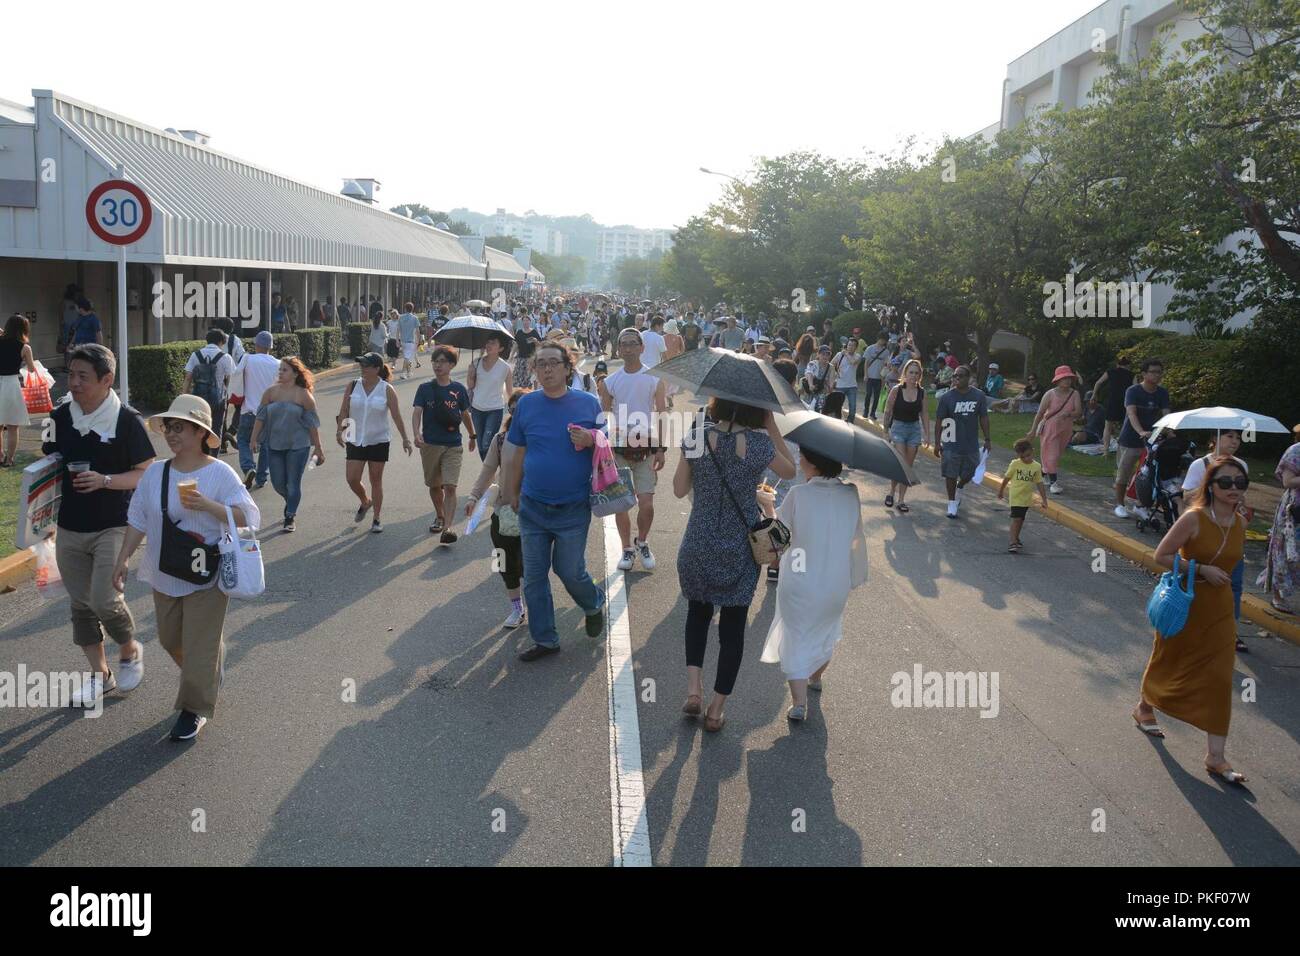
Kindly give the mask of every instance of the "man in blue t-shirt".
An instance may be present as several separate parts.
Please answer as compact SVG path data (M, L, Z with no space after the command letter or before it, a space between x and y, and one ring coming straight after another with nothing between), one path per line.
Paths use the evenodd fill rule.
M470 397L465 385L451 380L451 370L458 361L458 349L441 344L432 352L431 361L435 378L417 387L413 403L412 428L420 454L425 482L435 509L435 520L429 529L430 533L441 533L440 543L452 544L459 538L451 529L455 519L456 491L462 460L461 424L465 426L470 438L469 451L474 452L477 439L470 414Z
M945 479L949 499L947 517L954 519L958 517L962 488L972 480L980 460L979 429L984 433L983 453L987 453L991 444L991 438L987 398L981 390L971 386L972 371L968 366L961 365L954 370L952 379L954 387L945 392L936 405L934 428L934 453L941 458L941 474Z
M1129 517L1124 505L1127 487L1137 467L1155 422L1170 412L1170 397L1168 391L1159 384L1163 376L1163 362L1151 357L1141 364L1141 381L1129 387L1124 394L1125 418L1118 439L1117 467L1115 487L1115 516L1121 518Z
M102 325L94 311L93 304L87 299L83 297L77 301L77 309L78 317L71 330L71 343L72 347L85 344L103 344Z
M586 616L586 634L594 638L603 634L605 595L592 579L585 566L585 551L591 515L589 500L594 440L591 431L600 427L601 406L594 395L568 387L572 359L567 349L555 342L538 345L532 360L540 389L519 398L503 450L502 498L517 511L522 541L525 597L534 645L519 655L522 661L532 661L560 651L549 577L551 567Z

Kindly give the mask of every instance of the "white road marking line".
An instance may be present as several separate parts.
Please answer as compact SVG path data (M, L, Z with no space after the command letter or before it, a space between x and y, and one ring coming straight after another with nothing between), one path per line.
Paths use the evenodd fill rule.
M616 567L622 556L622 545L613 515L604 517L605 577L607 592L606 623L607 628L606 655L608 679L611 813L614 865L619 866L652 866L652 859L646 811L637 707L637 690L632 659L629 613L623 572Z

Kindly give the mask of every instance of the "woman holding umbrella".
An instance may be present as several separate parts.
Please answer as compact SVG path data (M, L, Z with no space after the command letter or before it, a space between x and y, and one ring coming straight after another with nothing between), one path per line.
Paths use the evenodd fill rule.
M776 613L768 633L761 661L780 664L789 684L792 702L786 716L792 721L803 721L807 714L807 690L821 691L821 679L843 634L842 619L850 590L865 583L867 570L866 543L861 520L861 504L856 486L840 479L843 463L801 445L799 449L802 472L809 480L791 489L778 510L768 504L767 517L778 517L791 531L790 546L781 557L782 572L778 577Z
M484 357L472 363L467 375L466 383L471 395L471 416L475 433L478 437L480 458L484 460L493 437L500 428L505 409L510 397L513 367L502 355L503 351L508 355L509 343L503 330L500 337L489 338L483 345Z
M732 693L741 662L748 611L758 581L759 567L752 556L747 533L761 518L754 490L768 467L781 478L793 479L796 469L770 411L717 397L711 400L702 436L690 436L686 450L703 451L693 459L683 452L672 483L675 497L693 496L691 512L678 554L677 569L682 590L689 603L685 634L688 693L683 712L693 717L702 714L703 692L702 670L709 627L716 607L720 608L719 635L720 651L713 697L704 713L705 730L715 732L725 724L723 711L727 697Z

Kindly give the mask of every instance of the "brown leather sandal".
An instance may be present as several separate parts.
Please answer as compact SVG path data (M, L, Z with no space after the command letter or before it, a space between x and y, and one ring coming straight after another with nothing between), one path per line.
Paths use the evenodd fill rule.
M1243 784L1247 782L1248 778L1243 774L1236 771L1227 763L1212 766L1207 762L1205 766L1209 774L1222 780L1230 784Z
M685 705L682 708L682 713L692 717L699 716L702 711L702 699L701 695L688 695Z
M1131 716L1139 730L1148 735L1157 738L1163 739L1166 735L1154 717L1148 721L1144 721L1140 719L1139 712L1135 710L1131 712Z
M726 722L725 716L716 718L705 715L704 722L704 730L711 732L716 732L720 731Z

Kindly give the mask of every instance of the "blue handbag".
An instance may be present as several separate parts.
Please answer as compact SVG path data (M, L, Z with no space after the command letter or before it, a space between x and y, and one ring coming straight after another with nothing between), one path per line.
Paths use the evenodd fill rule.
M1194 579L1196 571L1196 560L1190 560L1186 568L1187 586L1185 591L1181 586L1179 568L1180 555L1175 552L1173 569L1164 573L1157 584L1147 604L1147 612L1150 622L1160 636L1166 639L1178 634L1185 625L1194 596Z

